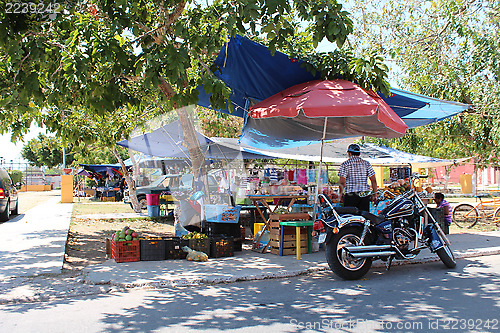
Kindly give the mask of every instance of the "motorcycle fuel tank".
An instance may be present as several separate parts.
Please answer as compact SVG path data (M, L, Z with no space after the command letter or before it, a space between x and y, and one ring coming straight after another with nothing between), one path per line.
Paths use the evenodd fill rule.
M387 221L384 221L375 226L375 228L379 230L379 231L383 236L384 238L388 239L392 238L392 224L390 220L385 220Z
M404 200L396 200L384 209L381 213L390 219L393 218L407 216L412 215L414 211L414 204L411 200L407 199L402 199Z

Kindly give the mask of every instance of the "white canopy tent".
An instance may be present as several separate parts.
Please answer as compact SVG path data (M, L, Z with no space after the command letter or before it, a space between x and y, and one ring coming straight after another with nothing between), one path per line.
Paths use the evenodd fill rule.
M413 168L425 168L443 166L461 163L470 158L454 159L440 159L403 152L392 148L384 147L379 147L373 144L367 143L361 145L361 157L369 162L374 166L398 166L411 164ZM297 147L270 150L258 149L248 146L240 144L237 139L229 138L210 138L219 144L236 149L241 149L245 151L277 158L299 160L303 161L320 162L320 157L318 154L320 143ZM323 150L323 162L335 165L339 165L347 159L347 148L354 140L351 138L325 142Z

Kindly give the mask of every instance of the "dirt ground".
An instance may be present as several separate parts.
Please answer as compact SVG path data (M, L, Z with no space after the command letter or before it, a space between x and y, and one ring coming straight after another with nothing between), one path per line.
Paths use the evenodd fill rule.
M106 238L111 239L112 234L126 226L136 231L140 237L157 236L164 237L173 235L173 221L165 219L120 219L84 218L73 216L68 235L65 258L64 269L71 270L80 270L88 265L100 263L106 260Z
M79 210L74 208L66 246L65 261L63 267L64 270L71 271L80 270L89 265L100 263L106 260L106 238L110 238L115 231L121 230L124 226L128 226L138 232L140 237L155 236L165 237L174 235L173 221L165 218L159 218L155 219L149 218L103 218L99 209L94 209L95 217L90 218L88 213L83 217L74 212ZM19 197L19 213L23 213L37 205L55 197L60 196L60 191L47 191L45 192L20 192ZM83 203L75 203L75 205L80 205Z
M111 237L114 232L120 230L126 225L138 232L140 237L157 236L161 237L172 236L174 232L173 224L173 220L164 218L103 218L102 211L108 212L115 208L121 209L120 203L113 203L115 207L107 203L102 203L101 207L95 203L86 207L91 208L91 212L95 217L89 215L88 209L84 210L86 215L80 215L81 208L75 206L78 205L85 205L85 203L75 203L66 246L65 261L63 268L66 271L78 271L89 265L96 264L103 262L107 259L106 252L106 239ZM45 201L60 195L60 191L49 191L45 192L21 192L19 202L19 212L22 213ZM449 228L451 233L455 233L481 231L489 231L499 228L489 224L485 225L479 224L471 229L460 229L453 225Z

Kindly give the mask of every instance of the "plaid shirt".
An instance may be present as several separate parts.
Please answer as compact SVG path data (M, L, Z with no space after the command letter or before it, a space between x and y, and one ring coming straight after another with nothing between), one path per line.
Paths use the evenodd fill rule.
M371 190L368 184L368 178L376 174L375 173L370 163L362 159L358 156L351 156L348 160L342 163L339 170L338 176L346 178L346 185L344 191L345 193L367 191Z

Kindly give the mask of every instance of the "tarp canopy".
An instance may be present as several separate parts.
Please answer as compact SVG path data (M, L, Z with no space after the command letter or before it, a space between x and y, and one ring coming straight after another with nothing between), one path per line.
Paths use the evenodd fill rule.
M128 140L123 140L117 143L119 145L137 151L141 152L147 155L161 157L182 157L189 158L188 149L183 144L183 133L180 122L176 121L169 124L165 125L151 132L136 136ZM208 138L197 132L196 135L202 149L206 149L208 145L211 141Z
M108 175L110 171L114 171L116 174L121 169L121 165L118 163L116 164L80 164L78 165L82 168L78 172L79 175L84 170L90 172L98 173L103 174L108 173ZM129 160L128 159L125 164L127 168L128 167L132 165L131 162L127 162Z
M176 121L170 124L165 125L149 133L139 135L128 140L123 140L117 143L117 144L148 155L162 158L175 159L180 159L189 160L190 156L188 150L183 144L183 134L180 122ZM205 155L205 159L223 159L227 160L242 159L251 159L274 158L269 156L265 156L243 150L239 147L229 147L218 144L202 134L198 132L196 132L202 151Z
M361 144L361 157L375 166L399 166L411 164L414 168L422 168L435 167L460 163L468 159L440 159L403 152L392 148L384 147L380 147L369 143ZM279 149L264 150L238 143L238 139L226 138L210 138L223 145L230 147L234 147L239 146L243 149L250 152L254 152L259 154L272 156L276 158L305 161L320 162L320 157L317 153L319 150L321 143L316 143L303 146ZM323 161L335 165L339 165L347 159L347 149L354 139L341 139L324 143Z
M233 115L246 118L246 112L250 106L294 85L305 82L320 79L319 73L314 75L306 70L302 61L294 59L283 53L277 52L273 57L267 47L237 35L231 38L229 42L222 48L214 63L217 69L213 74L221 79L234 92L230 99L234 107ZM469 108L467 104L446 101L411 93L398 89L391 88L391 95L387 97L381 96L403 121L411 128L421 126L450 117ZM211 108L210 95L204 91L203 87L199 87L199 105ZM227 108L219 111L229 113Z

